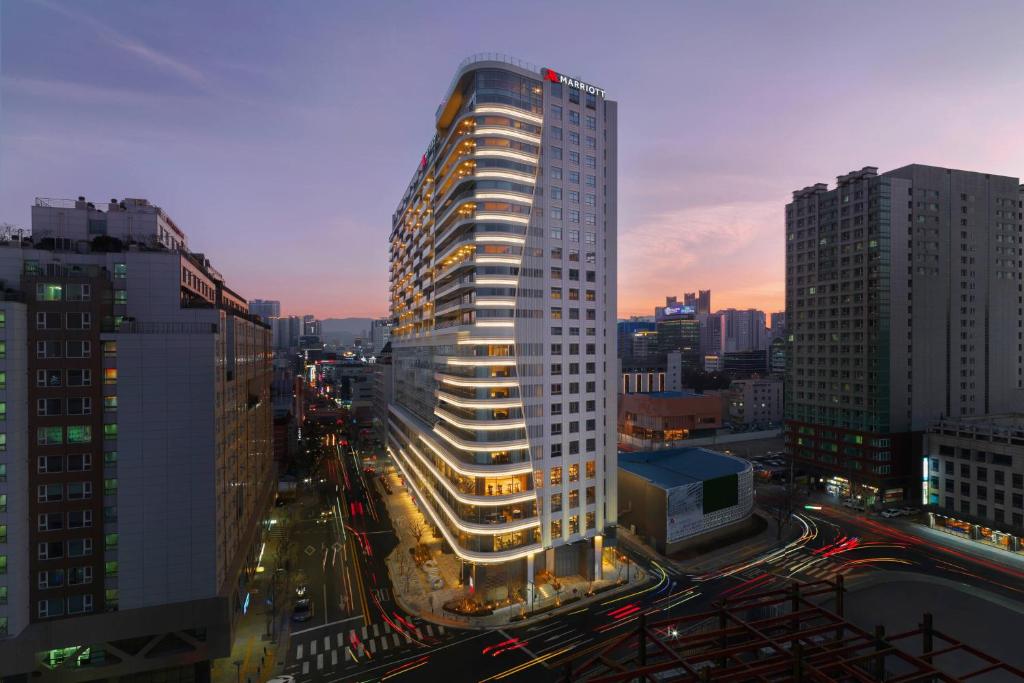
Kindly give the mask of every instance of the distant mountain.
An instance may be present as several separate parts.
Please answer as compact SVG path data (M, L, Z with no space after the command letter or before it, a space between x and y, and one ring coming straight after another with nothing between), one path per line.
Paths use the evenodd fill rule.
M368 334L373 319L367 318L345 318L339 319L329 318L321 321L322 341L344 345L351 345L356 337L363 337Z

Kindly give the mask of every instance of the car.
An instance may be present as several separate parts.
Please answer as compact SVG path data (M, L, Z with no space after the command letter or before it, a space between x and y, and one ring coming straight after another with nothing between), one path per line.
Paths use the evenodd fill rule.
M890 508L882 511L880 515L885 518L893 518L902 516L904 513L899 509L894 508Z
M921 512L919 508L907 506L902 507L898 508L903 515L910 516L915 515Z
M296 601L293 611L292 618L293 621L302 622L310 620L313 616L313 602L308 598L303 598Z
M294 676L290 675L280 675L275 677L268 679L267 683L295 683L296 680Z
M308 588L305 584L301 584L295 587L295 592L296 598L302 599L306 597L308 592Z

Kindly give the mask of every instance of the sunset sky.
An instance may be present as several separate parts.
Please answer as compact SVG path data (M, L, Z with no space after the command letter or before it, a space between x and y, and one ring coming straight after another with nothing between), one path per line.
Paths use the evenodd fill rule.
M386 315L387 245L391 214L433 132L433 114L460 60L479 51L506 53L601 86L619 105L619 315L649 314L664 296L710 287L713 307L782 308L784 291L783 208L793 190L870 164L886 169L915 162L1016 176L1024 175L1024 48L1024 2L958 2L676 2L660 4L611 2L421 3L385 2L170 2L25 0L0 4L2 79L0 83L0 221L27 226L34 197L146 197L166 210L243 296L280 299L285 313L338 317Z

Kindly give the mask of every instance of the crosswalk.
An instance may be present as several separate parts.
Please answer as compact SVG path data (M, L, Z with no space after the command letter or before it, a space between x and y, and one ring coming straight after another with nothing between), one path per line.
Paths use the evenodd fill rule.
M295 645L292 669L301 669L301 673L305 675L313 671L322 671L326 667L331 668L377 656L415 644L419 645L424 639L435 638L445 634L445 627L433 624L425 623L412 629L395 630L386 622L350 629L327 635L317 636L309 640Z

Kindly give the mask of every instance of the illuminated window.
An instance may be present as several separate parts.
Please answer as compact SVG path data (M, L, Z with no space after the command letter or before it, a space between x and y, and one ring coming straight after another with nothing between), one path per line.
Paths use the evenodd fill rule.
M0 340L0 359L6 358L6 341L4 341Z
M111 411L116 411L118 406L117 396L104 396L104 410Z
M578 481L579 475L579 468L578 464L570 464L569 467L569 481L574 482Z
M589 480L596 476L596 463L593 459L586 462L585 467L586 476Z
M4 328L6 325L6 311L0 311L0 328Z
M104 368L104 384L113 384L117 382L118 373L116 368Z
M104 495L112 495L117 492L118 484L118 480L115 478L111 479L104 479Z
M127 304L127 290L114 290L114 304Z
M5 389L6 387L6 371L0 371L0 389Z
M114 278L118 279L122 279L127 277L127 264L123 263L115 263L113 269L113 274Z
M116 356L117 350L117 342L113 340L102 341L103 347L103 352L105 356Z
M105 574L108 576L116 576L118 573L118 561L110 561L105 563Z
M551 468L550 475L550 482L552 486L560 486L562 482L562 470L561 466L557 466Z
M68 443L87 443L91 442L91 426L87 425L69 425L67 428L67 439Z
M60 301L63 297L63 289L60 284L52 283L37 283L36 292L36 299L42 301Z
M534 482L535 488L540 489L544 487L544 481L543 470L534 470Z
M112 439L117 437L118 430L116 422L111 424L103 424L104 438L107 439ZM69 431L69 441L70 439L70 429Z

